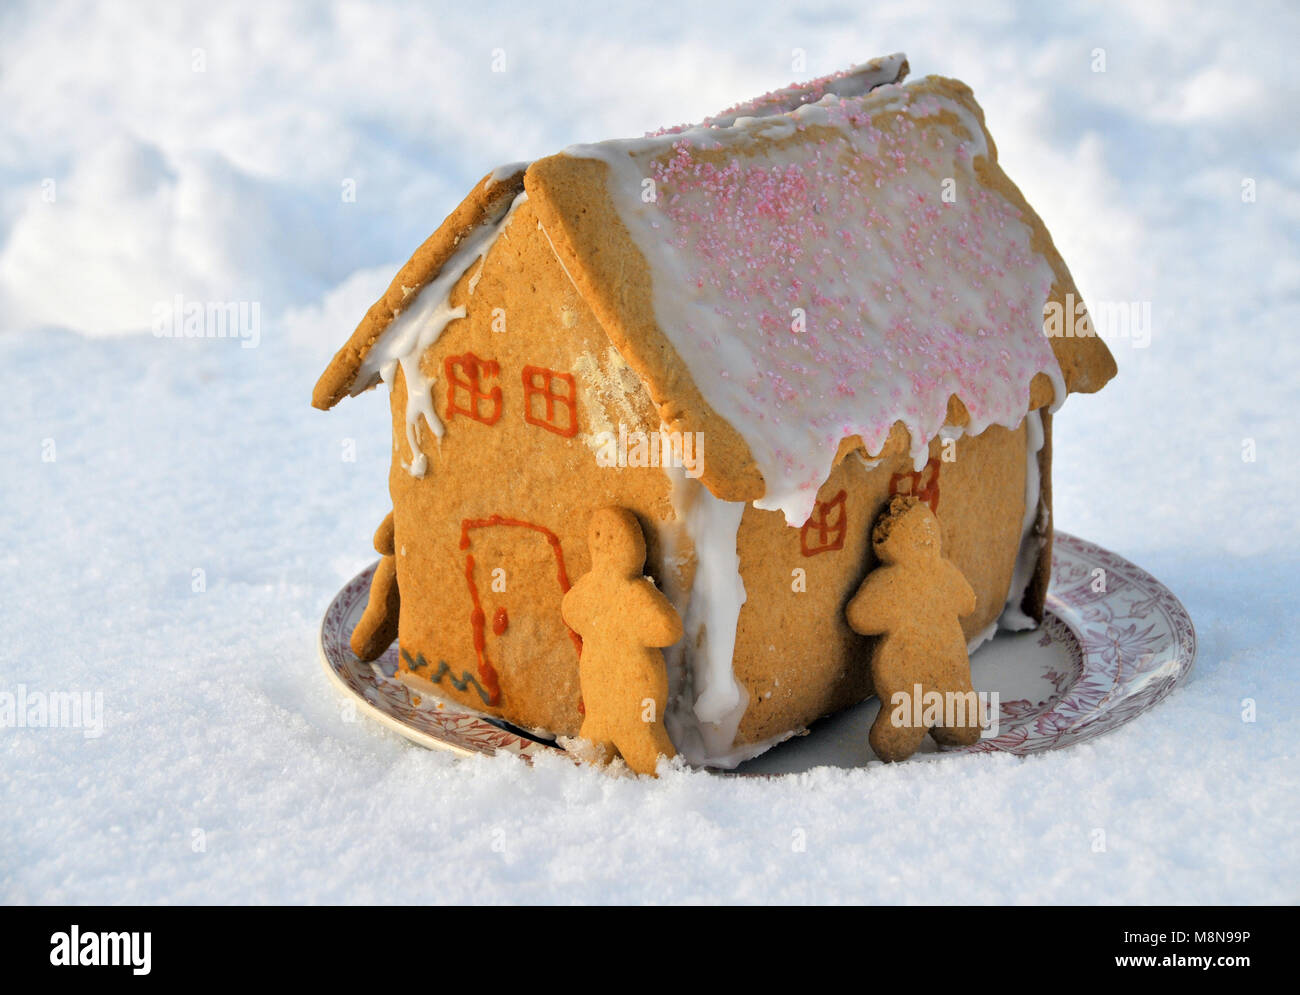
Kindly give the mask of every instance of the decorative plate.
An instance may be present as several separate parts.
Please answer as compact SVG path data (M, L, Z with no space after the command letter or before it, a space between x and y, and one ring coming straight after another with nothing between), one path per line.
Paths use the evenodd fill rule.
M1195 657L1196 641L1191 619L1177 598L1154 577L1126 559L1082 539L1060 532L1055 535L1052 574L1043 626L1029 633L1000 633L972 656L972 674L977 691L999 694L999 723L996 733L969 747L938 750L930 738L910 762L959 753L1005 752L1024 755L1070 746L1117 728L1158 703L1186 676ZM349 635L365 609L373 566L353 578L333 599L323 619L319 640L322 661L328 676L370 716L422 746L449 750L463 755L508 752L527 758L559 749L546 740L460 704L417 693L393 678L397 664L396 645L372 664L363 663L349 650ZM802 772L818 766L859 767L875 760L865 735L880 705L875 698L814 724L807 734L793 738L739 767L735 773L765 775Z

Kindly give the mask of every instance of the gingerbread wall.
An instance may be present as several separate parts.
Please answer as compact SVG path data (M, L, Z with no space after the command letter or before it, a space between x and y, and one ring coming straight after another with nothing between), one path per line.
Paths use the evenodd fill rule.
M843 460L820 490L814 516L801 530L788 527L779 513L746 508L740 531L741 568L748 599L740 614L734 670L751 701L738 730L737 742L761 742L861 700L872 692L867 666L872 640L851 632L842 610L875 562L870 541L871 526L894 493L914 494L929 502L941 521L944 553L959 567L977 593L977 610L962 621L968 641L997 619L1005 601L1019 545L1025 494L1025 427L1012 431L994 426L978 437L962 437L946 450L939 439L932 442L928 467L916 475L907 456L891 458L871 470L856 454Z
M406 388L400 374L392 394L394 457L390 474L401 607L399 634L403 670L429 682L438 677L436 692L525 726L573 736L580 724L576 637L563 625L558 607L565 588L589 569L585 537L589 512L610 503L633 509L645 527L651 572L661 558L652 521L671 517L667 480L658 468L601 468L585 438L611 424L647 431L658 428L658 415L627 369L621 368L597 322L555 259L529 205L524 202L489 253L471 295L477 265L452 289L451 306L467 306L467 318L452 322L421 360L424 371L435 376L433 403L446 431L440 442L421 424L419 439L429 464L424 478L411 477L405 427Z

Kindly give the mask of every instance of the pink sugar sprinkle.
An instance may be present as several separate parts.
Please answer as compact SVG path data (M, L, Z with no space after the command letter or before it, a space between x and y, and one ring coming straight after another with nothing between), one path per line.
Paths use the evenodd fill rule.
M765 158L735 154L721 164L704 159L693 142L682 137L648 166L661 193L654 228L698 292L708 336L693 334L689 340L718 366L693 372L702 387L715 379L725 383L727 402L753 422L783 431L768 437L766 454L815 488L821 468L816 445L792 448L795 430L831 448L846 434L881 441L900 417L922 442L942 424L949 393L961 397L974 418L1014 424L1023 413L1028 380L1038 371L1056 369L1049 345L1041 333L1041 311L1050 281L1016 209L998 193L981 187L971 168L973 147L946 126L900 114L875 128L858 99L826 103L826 115L845 136L796 146ZM932 96L917 101L906 87L890 89L930 118L945 106ZM940 182L957 175L962 195L954 204L941 201ZM802 329L791 317L796 307L805 313Z

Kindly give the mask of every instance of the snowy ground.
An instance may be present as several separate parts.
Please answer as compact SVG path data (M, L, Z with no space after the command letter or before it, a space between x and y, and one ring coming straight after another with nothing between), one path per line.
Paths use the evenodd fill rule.
M260 1L242 4L34 4L0 11L0 357L5 415L0 416L0 593L8 618L0 644L0 690L103 692L104 731L0 728L0 899L10 902L595 901L1296 902L1300 897L1295 601L1300 553L1295 442L1286 443L1300 362L1300 89L1289 66L1300 18L1288 5L1000 4L747 5L594 5L594 14L498 4L298 7ZM1099 397L1074 397L1057 420L1056 503L1059 526L1119 551L1159 575L1184 601L1197 624L1201 654L1189 681L1154 711L1103 739L1041 758L988 757L742 783L684 771L655 782L614 779L555 760L530 769L508 758L462 761L417 748L367 721L348 722L316 659L315 630L332 593L370 558L369 533L386 509L387 406L372 395L323 414L308 408L311 383L402 259L494 164L704 116L744 97L901 48L914 69L966 79L984 106L1005 167L1046 220L1088 300L1152 302L1150 345L1114 344L1122 376ZM259 301L263 323L258 344L159 339L148 333L156 301ZM1257 722L1242 722L1242 699L1256 700ZM1093 829L1106 829L1107 852L1092 852Z

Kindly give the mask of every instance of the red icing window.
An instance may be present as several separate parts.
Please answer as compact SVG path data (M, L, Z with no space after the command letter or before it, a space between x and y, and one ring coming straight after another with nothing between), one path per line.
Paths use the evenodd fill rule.
M831 501L817 503L812 514L802 528L800 534L801 551L803 556L808 557L824 552L842 549L844 544L847 524L846 505L846 491L841 490Z
M890 483L890 495L911 495L928 504L931 510L937 514L937 506L939 502L939 484L940 460L932 457L920 472L908 471L892 475Z
M578 431L576 408L576 389L573 375L535 366L526 366L522 372L522 381L525 389L524 416L526 422L565 437L573 437Z
M459 356L447 356L444 361L444 371L448 386L447 402L445 417L449 421L456 415L464 415L487 425L493 425L499 420L502 409L502 394L500 386L494 386L487 390L483 390L482 381L499 376L499 364L491 360L484 360L468 352Z

